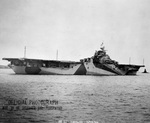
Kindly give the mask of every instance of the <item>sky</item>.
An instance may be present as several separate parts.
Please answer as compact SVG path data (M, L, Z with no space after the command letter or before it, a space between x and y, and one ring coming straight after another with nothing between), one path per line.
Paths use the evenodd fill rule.
M131 59L130 64L143 65L143 59L147 70L150 71L150 59L149 55L150 51L150 7L150 0L0 0L0 65L6 65L10 62L2 60L2 58L20 58L24 57L24 47L26 46L26 58L46 59L55 60L57 51L58 49L58 60L65 60L78 61L81 59L93 56L96 50L99 50L100 46L103 42L108 54L112 59L117 61L121 63L129 64L129 58Z

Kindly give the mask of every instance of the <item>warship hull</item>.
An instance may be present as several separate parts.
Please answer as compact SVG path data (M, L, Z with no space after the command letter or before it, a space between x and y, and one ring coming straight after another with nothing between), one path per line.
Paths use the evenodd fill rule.
M11 62L8 66L17 74L37 74L54 75L86 75L86 70L83 64L84 63L78 62L62 61L49 60L33 59L29 59L23 58L25 59L11 58L3 58L3 60L7 60Z
M7 65L17 74L35 74L56 75L90 75L105 76L124 75L136 75L137 72L141 66L137 65L129 65L121 64L117 67L113 64L98 64L93 62L93 58L80 62L72 62L52 61L45 61L36 59L25 59L21 60L16 58L15 59L9 58L4 58L4 60L12 61L11 62L11 64ZM16 63L17 60L17 65ZM43 65L44 63L44 67Z
M86 69L86 75L99 75L101 76L106 75L110 76L115 75L136 75L136 74L140 67L145 67L142 65L134 65L122 64L118 64L117 66L113 64L101 64L95 63L92 61L94 60L89 58L85 60L87 62L84 62L84 65Z
M82 66L84 65L78 65L74 68L67 69L61 68L48 68L40 67L42 68L37 67L33 67L17 66L11 66L11 69L17 74L38 74L53 75L86 75L86 71L84 67Z
M40 74L59 75L97 75L101 76L106 75L136 75L136 74L140 67L144 67L144 65L136 65L124 64L120 64L117 62L113 60L107 55L105 50L104 47L101 47L100 50L95 52L94 56L87 58L82 59L78 62L72 61L68 61L50 60L35 59L21 58L3 58L3 60L7 60L10 61L9 67L13 69L13 71L17 74Z

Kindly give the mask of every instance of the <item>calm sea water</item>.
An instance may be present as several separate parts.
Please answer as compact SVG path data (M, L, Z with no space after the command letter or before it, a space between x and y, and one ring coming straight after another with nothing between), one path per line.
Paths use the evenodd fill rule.
M150 122L150 74L146 74L140 73L136 76L84 76L44 75L15 75L12 70L8 69L1 69L0 72L0 123L10 122L11 123L27 123L31 122L48 123L58 123L59 120L76 121L91 121L101 123L146 123Z

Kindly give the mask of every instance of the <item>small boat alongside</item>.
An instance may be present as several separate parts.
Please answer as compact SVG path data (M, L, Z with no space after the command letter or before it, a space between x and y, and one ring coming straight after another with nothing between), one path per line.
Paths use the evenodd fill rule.
M143 69L145 70L141 73L148 73L146 69Z

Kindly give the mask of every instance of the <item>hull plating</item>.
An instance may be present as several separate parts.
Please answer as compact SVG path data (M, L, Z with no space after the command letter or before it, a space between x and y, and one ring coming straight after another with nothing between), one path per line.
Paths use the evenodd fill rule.
M40 74L44 74L59 75L84 75L85 73L85 69L81 68L82 65L80 64L78 64L70 68L48 68L42 67L40 68L41 70Z
M138 70L138 68L135 70L130 71L126 72L127 71L121 71L121 70L117 68L113 68L113 66L106 66L110 68L109 69L105 68L106 69L98 67L93 64L93 62L86 62L83 64L78 64L74 66L71 68L53 68L39 67L41 68L37 67L33 67L19 66L13 66L15 65L11 66L11 67L16 74L41 74L58 75L96 75L103 76L120 75L136 75L136 74Z
M99 76L106 75L118 75L114 73L100 68L95 67L93 63L91 62L87 62L85 63L84 64L84 65L86 69L87 73L86 71L86 75L101 75Z
M25 70L26 67L24 66L11 66L12 70L17 74L27 74Z
M68 68L51 68L39 67L41 68L37 67L33 67L19 66L11 66L12 70L17 74L42 74L57 75L86 75L86 70L84 66L85 65L79 64L75 65L74 67Z

